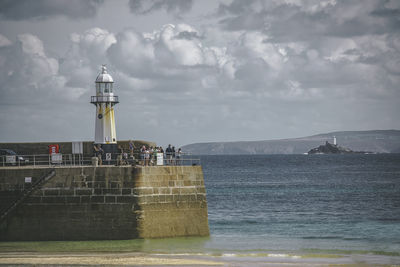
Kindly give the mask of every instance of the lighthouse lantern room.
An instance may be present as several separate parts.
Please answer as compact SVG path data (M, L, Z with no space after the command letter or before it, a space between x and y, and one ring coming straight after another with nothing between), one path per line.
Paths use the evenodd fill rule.
M103 65L101 73L97 77L95 82L96 88L96 95L91 97L91 103L96 106L95 131L95 144L117 144L115 122L114 110L114 106L119 103L118 96L115 96L113 90L113 79L111 75L107 73L106 65Z

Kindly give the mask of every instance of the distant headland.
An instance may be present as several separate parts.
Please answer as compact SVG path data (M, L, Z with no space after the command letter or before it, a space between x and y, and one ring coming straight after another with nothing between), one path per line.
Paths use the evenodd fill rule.
M345 147L352 151L368 151L372 153L400 153L400 130L372 130L370 131L347 131L333 132L298 138L274 140L250 141L224 142L214 142L190 144L182 147L183 151L199 155L247 154L303 154L308 152L311 148L315 148L328 141L332 140L335 135L341 147Z

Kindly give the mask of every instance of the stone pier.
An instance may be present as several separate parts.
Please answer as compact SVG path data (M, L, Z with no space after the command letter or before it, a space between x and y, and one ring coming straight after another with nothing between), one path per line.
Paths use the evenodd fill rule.
M56 174L34 190L11 212L0 223L0 240L5 241L40 240L98 240L195 236L209 236L206 194L203 175L201 166L155 166L143 167L121 166L80 166L78 167L58 167L54 168L44 167L6 167L0 168L0 208L1 214L28 189L31 183L26 183L25 177L32 177L32 183L49 173L54 169Z

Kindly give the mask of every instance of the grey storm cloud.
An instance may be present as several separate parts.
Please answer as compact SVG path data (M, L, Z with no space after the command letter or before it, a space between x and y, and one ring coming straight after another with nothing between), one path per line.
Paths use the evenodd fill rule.
M275 41L305 40L322 36L331 36L346 37L357 36L367 34L383 34L387 32L397 32L400 26L398 16L400 10L400 6L393 1L384 0L332 1L273 1L255 0L245 1L235 0L229 4L220 4L218 11L218 16L223 16L219 24L227 30L257 30L268 32Z
M98 7L104 0L87 0L83 1L79 0L37 0L33 1L29 0L0 0L0 16L5 19L14 20L39 19L43 19L54 16L64 16L74 18L83 18L92 17L96 15Z
M183 15L182 13L185 13L191 10L193 4L193 0L129 0L129 6L132 13L139 14L146 14L154 11L161 10L165 10L169 13L172 13L178 16Z

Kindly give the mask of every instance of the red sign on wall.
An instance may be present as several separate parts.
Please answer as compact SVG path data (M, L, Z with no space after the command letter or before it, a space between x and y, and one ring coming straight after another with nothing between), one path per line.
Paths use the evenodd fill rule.
M53 144L55 145L49 145L49 154L55 154L59 153L59 145L57 144Z

